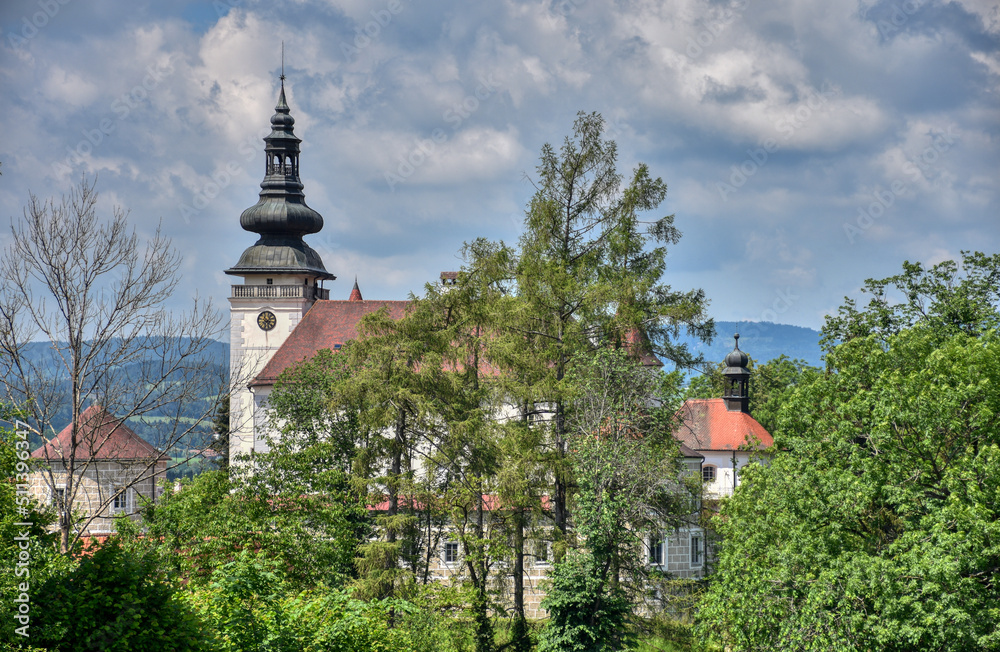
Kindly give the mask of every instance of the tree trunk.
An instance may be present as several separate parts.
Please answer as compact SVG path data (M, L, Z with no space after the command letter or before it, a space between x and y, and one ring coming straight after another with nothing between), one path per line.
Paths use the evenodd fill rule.
M514 512L514 558L513 581L514 619L512 626L512 647L515 652L529 652L531 643L528 634L524 603L524 511L519 509Z

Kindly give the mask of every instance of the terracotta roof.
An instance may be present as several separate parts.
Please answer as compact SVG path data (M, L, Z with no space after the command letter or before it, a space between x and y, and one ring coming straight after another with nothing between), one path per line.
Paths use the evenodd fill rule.
M752 447L755 451L773 446L773 437L750 415L740 411L728 411L724 399L691 399L685 402L677 414L683 422L674 432L675 437L688 447L697 451L737 450L741 447Z
M316 301L264 368L251 382L251 386L271 386L285 369L301 361L313 358L320 350L327 349L333 350L358 336L357 326L363 316L387 307L391 318L397 320L403 317L409 302L385 300L353 300L341 301L326 300Z
M80 416L75 460L121 459L140 460L155 458L165 459L164 455L100 406L90 406ZM33 458L61 460L68 459L71 453L72 424L68 424L56 437L32 453Z

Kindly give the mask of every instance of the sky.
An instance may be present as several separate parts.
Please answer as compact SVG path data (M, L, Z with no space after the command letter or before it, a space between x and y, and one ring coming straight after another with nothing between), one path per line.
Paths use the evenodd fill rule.
M58 198L86 176L96 180L103 214L124 206L139 236L150 237L159 224L183 256L180 284L167 306L182 311L197 293L225 310L233 278L223 274L257 238L239 227L239 213L256 202L264 167L263 143L279 90L282 40L288 100L302 144L301 169L307 203L325 217L325 228L306 239L338 280L326 283L332 298L346 299L356 276L366 299L402 299L461 264L460 247L478 237L517 243L542 144L561 144L579 111L601 113L619 150L619 170L626 176L642 161L670 187L665 201L650 218L673 214L683 237L669 249L665 281L676 290L704 289L715 319L778 322L816 328L868 279L893 275L906 259L931 264L960 257L961 250L1000 252L1000 6L993 0L890 0L877 3L829 0L495 0L487 3L456 0L204 1L6 0L0 9L0 114L5 122L0 145L0 246L10 243L8 221L20 218L30 194Z

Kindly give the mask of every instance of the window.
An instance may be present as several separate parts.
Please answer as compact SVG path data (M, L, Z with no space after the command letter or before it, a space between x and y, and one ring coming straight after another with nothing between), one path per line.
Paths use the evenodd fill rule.
M127 500L127 490L124 490L117 492L113 499L113 509L116 511L120 511L128 509Z
M648 560L650 565L661 566L663 565L663 553L664 543L661 537L657 536L650 536L648 546Z
M715 481L716 477L717 467L713 465L707 465L702 467L703 482L711 482Z
M691 566L702 566L701 536L699 536L691 536Z
M546 541L535 541L534 561L535 565L542 565L546 566L549 565L549 543Z
M108 490L112 495L111 512L114 513L129 511L129 495L130 489L112 486Z
M459 547L457 542L444 542L444 548L443 561L448 564L453 563L457 563L459 560Z

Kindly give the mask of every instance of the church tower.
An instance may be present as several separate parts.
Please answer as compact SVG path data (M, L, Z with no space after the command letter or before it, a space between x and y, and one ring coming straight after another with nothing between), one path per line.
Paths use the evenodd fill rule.
M255 393L248 385L285 341L314 302L328 299L328 290L321 288L321 281L336 279L326 269L319 255L303 241L303 235L320 232L323 225L323 216L306 205L299 173L299 139L293 133L294 121L286 101L282 74L280 95L271 120L271 133L265 137L265 173L257 203L243 212L240 218L241 228L260 235L256 243L244 251L236 265L226 270L226 274L242 277L242 284L231 285L231 340L230 457L253 451L259 443L254 441L255 423L260 417L262 404L267 397L259 392Z

